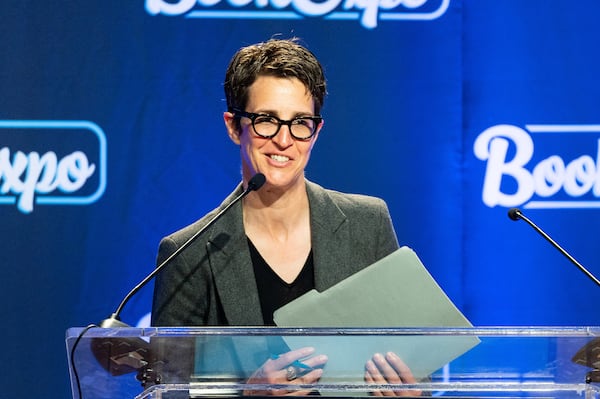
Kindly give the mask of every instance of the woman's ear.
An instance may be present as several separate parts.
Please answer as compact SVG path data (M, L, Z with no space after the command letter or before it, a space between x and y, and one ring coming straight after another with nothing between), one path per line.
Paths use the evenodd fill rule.
M229 136L232 141L236 144L240 145L240 133L241 133L240 129L239 120L236 119L233 113L229 112L224 112L223 117L226 128Z
M324 124L324 120L323 119L317 127L316 133L314 135L311 139L311 151L318 138L321 130Z

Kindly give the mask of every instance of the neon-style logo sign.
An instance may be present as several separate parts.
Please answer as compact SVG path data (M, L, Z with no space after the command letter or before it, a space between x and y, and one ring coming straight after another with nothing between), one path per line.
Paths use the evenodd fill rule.
M106 137L100 126L88 121L43 121L21 120L0 120L0 205L16 205L20 211L27 214L33 212L35 204L42 205L82 205L94 203L103 195L106 185Z
M600 125L527 125L523 128L512 125L495 125L483 131L475 140L473 149L476 157L486 162L486 166L482 192L482 200L488 207L501 206L507 207L522 206L526 208L600 208ZM595 152L590 154L589 148L595 148ZM536 148L542 148L541 152L536 154Z
M184 16L188 18L223 19L299 19L307 17L320 17L327 20L359 20L362 26L369 29L377 27L378 21L422 20L434 20L443 15L449 7L450 0L327 0L323 1L301 0L180 0L176 2L161 0L146 0L145 9L151 15Z

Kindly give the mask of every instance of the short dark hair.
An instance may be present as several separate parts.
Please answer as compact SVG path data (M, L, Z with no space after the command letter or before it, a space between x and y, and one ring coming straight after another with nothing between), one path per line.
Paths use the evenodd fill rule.
M326 83L323 68L313 53L299 43L297 38L289 39L274 39L241 48L232 58L227 69L224 83L224 87L228 110L239 109L244 111L248 100L248 89L259 76L272 76L286 78L296 78L302 82L313 97L316 115L320 114L326 93Z

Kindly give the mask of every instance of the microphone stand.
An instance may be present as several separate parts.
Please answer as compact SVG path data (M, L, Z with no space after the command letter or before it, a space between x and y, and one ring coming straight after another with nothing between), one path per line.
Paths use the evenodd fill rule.
M586 374L586 383L596 383L600 382L600 338L595 338L588 343L577 352L572 358L572 362L582 365L593 369ZM508 212L509 218L514 221L523 220L544 238L549 242L562 254L567 258L590 279L600 287L600 281L580 263L557 243L539 227L523 214L521 210L517 208L511 208Z
M249 180L248 185L245 191L228 204L205 225L186 241L137 285L127 294L113 314L108 318L103 320L100 324L100 328L128 327L126 324L121 322L119 318L121 312L126 303L143 287L150 281L167 265L209 228L224 214L235 204L251 192L260 189L266 180L262 173L258 173Z
M562 254L566 257L589 278L600 287L600 281L580 263L565 250L548 235L540 228L522 213L518 208L512 208L508 211L508 215L511 220L516 221L520 219L524 220L528 224L550 243Z
M159 384L160 378L154 371L152 365L160 361L150 349L150 344L141 338L97 338L92 340L91 345L92 352L99 364L113 376L121 375L137 371L139 379L144 386L150 379ZM266 181L264 174L258 173L248 181L247 189L229 203L206 224L176 250L128 293L111 316L100 323L99 328L126 328L130 326L120 320L120 313L127 302L177 256L190 245L234 205L251 192L260 189ZM99 326L90 325L78 337L77 343L90 328ZM75 357L71 356L73 369ZM76 345L72 349L73 356L75 351Z

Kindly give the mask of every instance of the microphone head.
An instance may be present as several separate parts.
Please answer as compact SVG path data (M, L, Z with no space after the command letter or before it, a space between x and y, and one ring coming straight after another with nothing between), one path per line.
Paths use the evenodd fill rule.
M255 191L259 189L263 186L266 181L266 179L265 175L261 173L257 173L250 179L248 183L247 192L254 191Z
M521 219L521 213L520 209L516 208L511 208L510 210L509 208L508 214L509 218L514 221L519 221L517 220Z

